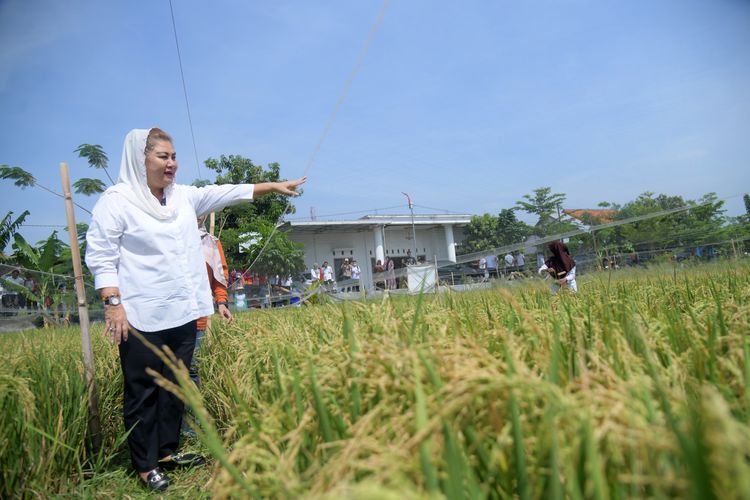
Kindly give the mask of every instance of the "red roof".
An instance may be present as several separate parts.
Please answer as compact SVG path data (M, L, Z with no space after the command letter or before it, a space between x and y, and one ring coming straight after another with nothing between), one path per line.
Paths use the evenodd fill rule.
M582 220L583 216L587 214L596 218L601 222L604 223L612 221L617 211L613 209L569 209L567 210L563 210L563 213L578 220Z

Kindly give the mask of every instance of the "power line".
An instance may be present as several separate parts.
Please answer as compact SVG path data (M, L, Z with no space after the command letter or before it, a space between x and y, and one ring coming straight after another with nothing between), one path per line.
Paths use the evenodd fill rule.
M429 207L421 205L413 204L414 207L422 208L435 211L444 212L448 214L463 215L463 213L446 209Z
M403 205L397 205L395 206L383 207L364 210L326 214L316 215L316 218L328 217L332 217L346 215L352 215L364 213L370 213L385 210L399 208ZM296 221L307 220L312 219L309 217L300 217L296 218L291 218L286 220L292 221Z
M190 130L193 146L196 164L198 172L198 178L202 178L196 143L190 108L188 96L181 57L181 53L179 45L175 19L173 9L172 0L169 0L170 11L176 48L177 51L180 74L185 101Z
M380 10L369 32L365 42L358 55L354 65L339 95L335 105L308 160L305 168L303 172L303 177L307 175L330 131L338 113L341 108L356 77L364 61L365 57L383 19L390 3L390 0L384 0ZM255 258L244 272L248 272L253 267L265 250L272 238L276 233L282 219L287 213L291 206L289 197L285 201L285 207L281 214L277 220L271 233L268 237Z

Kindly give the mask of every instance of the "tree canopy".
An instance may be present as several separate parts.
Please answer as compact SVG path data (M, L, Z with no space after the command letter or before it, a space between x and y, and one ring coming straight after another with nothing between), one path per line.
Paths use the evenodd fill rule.
M464 231L466 237L465 248L466 252L475 252L521 242L530 234L531 228L525 223L517 219L513 209L502 209L497 217L487 214L472 217L471 221Z
M221 238L229 266L244 269L254 262L252 271L261 274L295 275L304 269L303 246L292 242L287 235L274 229L276 224L281 221L282 215L295 213L294 207L286 197L273 193L248 203L225 208L220 215L218 225L221 231ZM255 164L250 159L237 155L221 155L218 159L210 158L204 162L207 168L216 172L216 184L276 182L280 181L280 164L271 162L266 168ZM256 244L244 249L254 233L261 236ZM260 252L260 258L256 259Z

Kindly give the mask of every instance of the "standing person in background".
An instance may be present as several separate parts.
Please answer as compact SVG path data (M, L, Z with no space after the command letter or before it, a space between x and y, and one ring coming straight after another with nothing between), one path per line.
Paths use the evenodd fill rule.
M493 274L497 276L497 272L498 262L497 256L493 254L485 256L486 261L487 275L491 276Z
M524 272L525 268L525 259L524 252L522 251L518 251L515 259L517 270L520 272Z
M545 263L545 256L543 252L537 252L536 257L537 262L537 266L538 268L542 267Z
M35 297L38 293L38 288L36 283L33 277L30 273L26 273L24 285ZM29 298L27 302L28 309L34 309L38 308L38 305L33 298Z
M395 265L394 260L387 256L386 260L386 264L385 266L386 272L387 290L395 290L397 287L396 277L395 270Z
M205 224L205 216L199 216L197 219L202 249L214 303L221 318L230 322L234 319L228 307L228 269L222 245L218 239L206 231ZM197 320L194 352L189 369L190 378L200 388L200 379L198 373L197 361L202 341L205 335L208 323L208 316L203 316ZM183 419L182 431L194 437L195 433L186 424Z
M237 269L233 269L231 273L230 274L230 288L234 288L235 283L237 283L242 277L242 273L240 273Z
M319 281L320 281L320 268L319 263L315 262L310 270L310 278L313 283Z
M358 264L356 260L353 260L351 267L351 278L353 281L352 291L359 292L360 290L360 285L361 269Z
M382 261L379 258L373 268L373 272L375 280L375 284L376 288L385 289L385 283L383 275L385 271Z
M508 274L512 271L515 264L515 259L511 252L509 252L505 255L504 259L505 265L505 270L506 274Z
M340 268L339 273L339 279L344 282L350 281L352 277L351 265L348 258L345 258ZM342 288L342 291L349 291L351 286L347 284Z
M551 275L554 281L551 285L551 290L553 294L557 293L561 288L568 288L573 292L577 292L576 273L576 264L569 251L568 247L560 241L553 241L548 247L552 255L538 270L539 273L546 271Z
M407 253L406 257L404 261L404 265L408 266L411 265L415 265L416 263L415 257L411 255L411 250L407 248Z
M478 266L479 270L483 272L484 278L485 281L489 279L489 273L487 270L487 266L486 259L487 258L483 257L479 259Z
M123 413L132 463L143 485L151 491L164 491L171 481L163 469L201 465L206 462L200 455L177 453L184 405L178 397L158 385L149 370L160 374L174 384L177 378L144 341L160 349L168 347L185 366L190 366L195 346L197 319L214 312L201 242L196 221L197 216L270 193L296 196L296 188L305 182L305 178L290 181L234 185L229 184L198 187L174 184L178 167L172 138L159 128L131 130L125 139L118 183L105 191L95 205L87 235L86 261L104 303L106 332L118 346L124 385Z
M332 291L334 284L334 273L332 268L326 260L323 264L322 269L323 280L326 285L328 291Z

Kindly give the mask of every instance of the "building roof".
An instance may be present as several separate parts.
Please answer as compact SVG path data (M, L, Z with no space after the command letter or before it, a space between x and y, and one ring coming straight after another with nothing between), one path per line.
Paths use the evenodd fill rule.
M611 222L616 214L618 210L610 209L568 209L563 211L563 213L582 222L582 219L585 214L595 217L602 223Z
M339 231L365 231L372 230L379 226L394 227L409 227L412 223L412 216L409 214L397 215L368 215L352 220L335 220L323 221L319 220L287 221L278 227L280 231L287 231L315 233L334 230ZM422 215L414 214L414 224L422 229L450 225L461 227L468 225L473 215L463 214L441 215Z

